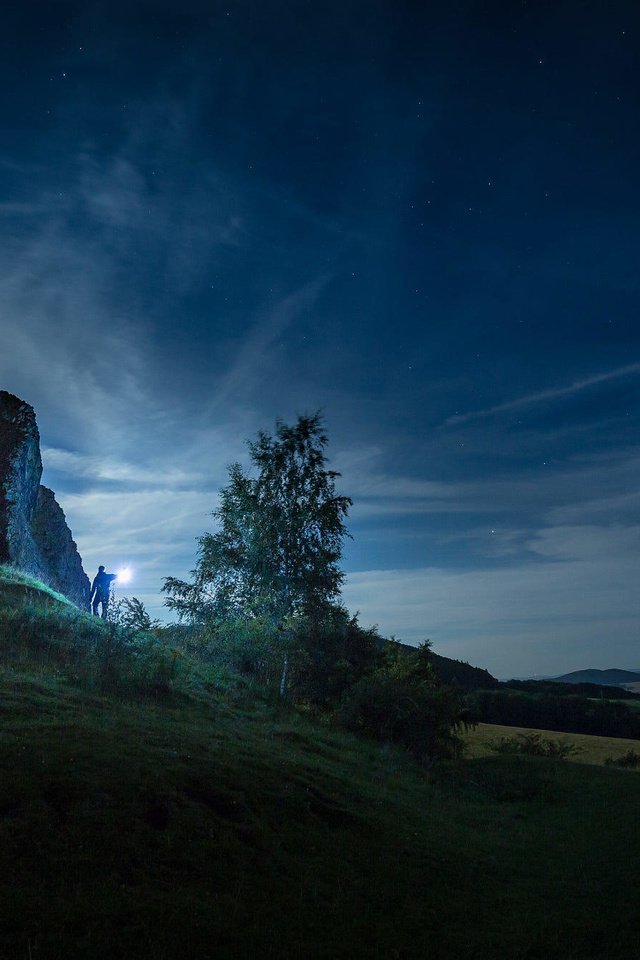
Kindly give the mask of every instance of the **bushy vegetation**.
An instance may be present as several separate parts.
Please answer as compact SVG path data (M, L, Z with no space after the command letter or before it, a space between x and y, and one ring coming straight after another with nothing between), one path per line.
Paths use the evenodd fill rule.
M551 692L540 693L522 692L507 688L496 690L473 691L466 696L466 704L474 716L481 722L507 725L635 739L640 738L640 713L631 706L618 701L580 696L556 696Z
M459 693L441 683L432 666L429 643L411 652L395 642L382 642L375 630L365 630L341 607L334 606L320 626L300 620L288 629L286 637L274 637L272 620L259 617L218 620L188 628L158 628L137 598L122 598L111 607L108 621L82 612L48 592L38 593L37 581L32 581L26 598L0 604L0 647L3 663L17 669L35 664L88 690L124 697L149 696L162 699L227 690L259 702L278 701L281 707L309 707L326 721L379 741L403 747L422 763L459 755L462 742L458 733L469 720ZM280 697L283 650L288 658L287 697Z
M564 760L578 753L580 748L574 744L563 739L546 738L536 732L531 732L524 734L519 734L511 737L503 736L493 741L492 747L496 752L504 754L520 754Z
M147 631L109 621L81 612L72 604L32 578L3 570L0 574L1 601L0 606L0 655L4 669L39 669L68 680L88 690L122 696L170 697L207 682L206 672L184 655L179 647L167 641L162 631Z
M159 619L152 619L141 601L135 597L112 598L109 604L107 616L108 621L130 630L137 631L158 631L161 625Z
M640 695L627 690L621 687L585 682L575 683L539 680L510 680L501 684L502 688L507 688L536 695L546 694L555 697L573 697L580 696L589 698L608 699L623 699L631 701L640 701ZM484 686L487 690L496 684Z
M627 829L638 804L634 778L620 771L551 764L547 757L502 754L490 760L443 762L426 771L407 755L407 748L422 761L456 755L464 725L459 693L437 680L428 646L411 652L363 630L343 611L321 645L297 624L287 696L279 697L281 649L268 644L256 618L254 636L209 634L199 625L144 630L84 615L32 583L18 595L3 590L0 599L0 954L10 960L114 960L143 954L165 960L210 956L324 960L430 957L465 960L560 956L588 960L627 960L637 909L639 851ZM147 612L136 602L121 610L148 628ZM304 650L326 649L326 658L304 670ZM327 722L338 716L363 738ZM324 688L304 678L324 677Z
M410 654L398 649L398 645L389 642L383 649L374 668L363 675L344 695L337 714L346 726L380 740L402 745L423 763L446 757L451 758L459 755L462 747L459 730L470 722L459 695L453 688L442 685L437 677L432 664L429 645L425 643Z
M433 653L431 657L434 669L440 680L445 684L461 690L475 690L480 689L485 690L496 689L500 687L500 682L490 674L488 670L476 667L464 661L450 659Z
M640 753L636 750L632 748L622 755L617 757L609 757L604 760L605 764L609 766L614 766L635 769L640 767Z

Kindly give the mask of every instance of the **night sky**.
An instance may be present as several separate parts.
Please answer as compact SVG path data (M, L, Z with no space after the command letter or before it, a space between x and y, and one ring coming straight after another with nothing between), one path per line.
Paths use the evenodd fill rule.
M352 496L344 600L361 622L413 643L430 636L437 652L488 668L499 678L598 667L639 668L640 326L640 16L635 2L505 2L366 0L90 3L8 4L0 37L0 386L34 405L41 431L46 484L57 491L90 577L99 563L135 568L132 592L166 620L160 590L164 575L187 576L232 459L246 460L245 439L305 412L324 410L332 466L342 471L340 490Z

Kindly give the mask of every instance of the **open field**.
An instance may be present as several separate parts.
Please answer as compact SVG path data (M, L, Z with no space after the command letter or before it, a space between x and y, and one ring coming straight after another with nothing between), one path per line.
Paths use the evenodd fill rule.
M470 758L479 758L496 756L496 751L492 749L491 743L503 737L515 737L521 734L540 734L543 738L570 743L578 749L567 758L572 762L584 764L603 765L605 760L609 757L617 758L631 749L640 754L640 740L605 737L519 727L479 723L475 729L467 731L464 737L466 745L466 755Z

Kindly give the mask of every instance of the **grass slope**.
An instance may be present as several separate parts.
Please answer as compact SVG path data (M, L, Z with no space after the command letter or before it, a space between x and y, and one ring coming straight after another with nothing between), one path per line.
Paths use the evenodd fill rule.
M69 599L30 575L8 565L0 565L0 601L5 607L10 602L15 600L34 599L41 603L55 603L76 609Z
M626 960L636 957L640 839L635 828L640 780L622 771L517 757L477 758L423 772L397 750L362 741L235 692L214 694L203 685L165 703L114 682L105 694L76 676L77 664L59 656L51 610L38 622L31 600L25 608L33 631L49 630L51 659L40 651L31 666L7 632L17 622L14 609L0 633L3 654L0 672L0 956L4 958L154 958L158 960L259 957L276 958L455 958L459 960L608 958ZM59 620L65 647L69 620Z

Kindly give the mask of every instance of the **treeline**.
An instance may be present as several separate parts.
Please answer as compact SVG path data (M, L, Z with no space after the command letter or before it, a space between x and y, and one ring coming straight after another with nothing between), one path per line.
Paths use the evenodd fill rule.
M495 690L476 690L467 694L465 700L471 716L479 722L624 738L640 739L640 711L624 703L604 697L593 698L579 695L563 695L552 692L535 693L524 690L502 689Z
M436 674L442 683L453 687L471 690L484 689L496 689L500 687L500 682L490 674L488 670L475 667L464 661L454 660L431 652L431 661Z
M574 696L579 695L592 698L624 700L640 700L640 695L629 691L621 687L586 682L578 683L566 683L548 680L512 680L498 685L523 692L538 694L545 693L554 696ZM491 689L488 684L485 689Z

